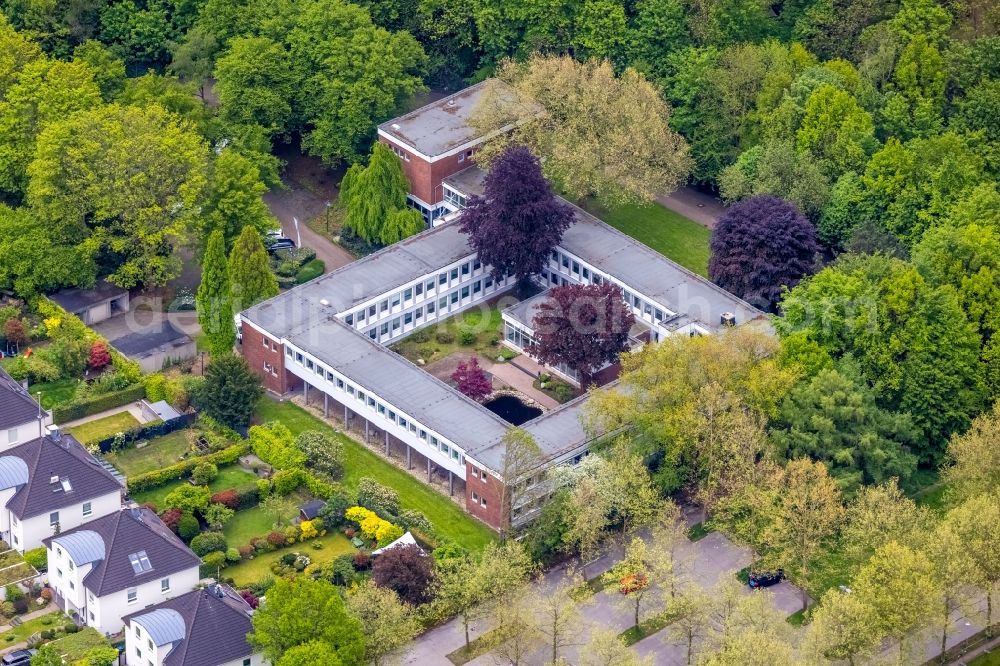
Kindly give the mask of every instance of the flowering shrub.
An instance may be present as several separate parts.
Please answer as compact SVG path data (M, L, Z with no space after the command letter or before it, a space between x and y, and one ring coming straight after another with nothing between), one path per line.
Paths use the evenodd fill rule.
M280 531L271 531L267 536L267 542L275 547L279 547L285 545L285 534Z
M257 596L250 590L241 590L239 593L240 595L247 603L252 609L258 608L259 604L259 600Z
M313 521L302 521L299 525L302 540L318 537L319 533Z
M345 513L346 518L358 523L362 533L366 538L376 540L381 547L404 535L402 528L381 518L371 510L359 506L355 506L348 509Z

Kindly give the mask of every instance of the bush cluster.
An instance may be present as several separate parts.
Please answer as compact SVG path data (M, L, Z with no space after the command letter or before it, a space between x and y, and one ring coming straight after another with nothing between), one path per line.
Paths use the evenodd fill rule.
M203 556L215 551L226 551L228 547L225 537L221 532L210 532L201 532L191 540L190 547L197 555Z
M40 572L47 570L47 549L44 546L26 551L23 556L25 562Z
M394 516L399 513L399 497L396 491L368 477L364 477L359 480L358 489L358 504L384 516L388 514Z
M359 524L362 534L369 539L374 539L380 547L388 544L402 536L404 532L401 527L381 518L374 512L362 506L356 506L348 509L345 514L346 518Z

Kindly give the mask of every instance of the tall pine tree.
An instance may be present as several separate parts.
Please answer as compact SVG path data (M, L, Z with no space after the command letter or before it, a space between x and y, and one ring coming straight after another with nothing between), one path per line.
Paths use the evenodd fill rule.
M254 226L248 225L244 227L234 245L229 259L232 305L234 312L239 312L260 302L277 295L279 291L277 281L271 270L268 257L259 233Z
M207 339L210 353L214 358L231 352L236 338L232 303L230 299L230 282L225 251L225 239L222 231L218 228L210 235L203 261L202 279L196 295L196 303L199 323Z

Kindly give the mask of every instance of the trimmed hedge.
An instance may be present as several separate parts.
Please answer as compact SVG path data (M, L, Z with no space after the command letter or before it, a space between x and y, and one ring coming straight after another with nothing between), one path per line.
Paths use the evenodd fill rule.
M82 400L75 400L53 407L52 414L54 423L59 424L85 417L110 409L116 408L144 398L146 390L144 384L138 383L123 390L105 394Z
M193 470L198 465L206 462L220 466L234 463L241 456L249 451L249 443L242 442L225 449L205 456L188 459L172 466L138 475L128 479L127 484L129 493L143 492L182 478Z

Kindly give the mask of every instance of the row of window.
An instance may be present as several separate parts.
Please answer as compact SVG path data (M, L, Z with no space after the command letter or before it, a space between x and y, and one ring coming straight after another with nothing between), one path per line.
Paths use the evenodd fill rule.
M366 324L370 324L412 305L431 298L440 292L456 286L482 270L482 264L478 259L474 259L415 285L408 287L382 299L379 303L370 305L345 315L344 320L347 324L361 328ZM444 307L446 299L442 298L439 302L440 306ZM493 285L491 278L486 287Z
M563 273L570 275L579 281L592 284L601 284L609 278L582 264L568 255L557 250L552 250L550 257L550 266ZM622 291L625 302L648 320L659 323L671 318L673 314L642 298L638 295L623 287ZM554 272L543 271L543 277L553 284L560 284L559 276ZM562 284L568 283L563 279Z
M473 491L472 496L473 502L474 502L484 508L487 507L487 501L485 497L481 497L477 492Z
M54 528L60 524L60 514L58 510L50 513L49 519L50 521L50 527ZM92 515L92 502L84 502L81 507L83 517L88 517ZM13 525L17 526L17 521L16 517L12 516L12 521Z
M423 441L457 463L464 465L464 458L460 449L450 445L403 415L394 411L391 407L377 400L374 396L336 376L333 372L299 352L294 352L290 347L286 346L286 356L305 368L320 377L335 385L339 390L354 398L384 418L415 437Z

